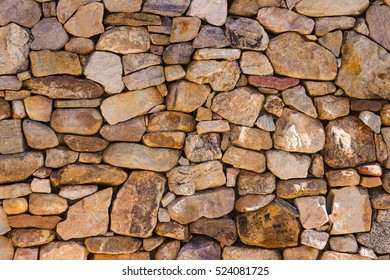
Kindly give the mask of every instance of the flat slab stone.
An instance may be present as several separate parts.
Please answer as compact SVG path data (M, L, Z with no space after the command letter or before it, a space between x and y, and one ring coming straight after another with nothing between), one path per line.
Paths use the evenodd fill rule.
M194 131L196 127L196 123L194 118L192 115L179 112L169 111L163 111L161 112L154 113L149 116L147 131L150 132L173 131L177 131L190 132Z
M105 6L107 10L108 10L112 13L119 12L124 12L128 13L137 12L141 10L142 2L142 0L126 1L128 0L103 0Z
M107 15L104 20L105 25L117 26L121 26L125 25L130 26L161 26L162 24L161 18L159 16L146 13L128 12L119 12L121 13L116 13ZM125 3L128 4L134 3L126 1ZM140 4L142 0L139 0Z
M274 175L270 172L261 173L257 173L244 170L240 170L237 183L238 191L239 195L256 194L270 194L275 190L276 186L276 179Z
M187 9L190 4L190 0L148 0L144 3L142 11L145 12L149 13L158 14L164 16L174 17L182 15Z
M67 74L71 75L78 76L82 74L82 68L77 54L65 51L54 52L49 50L43 50L41 51L34 51L30 52L31 70L33 76L37 77L41 77L60 74Z
M112 142L118 142L116 141L125 142L137 142L141 141L142 137L146 131L145 117L141 116L113 125L109 125L107 124L102 127L99 132L105 140Z
M52 216L54 215L46 216L39 216L24 214L20 214L22 215L17 215L9 216L9 222L13 229L14 228L28 228L49 229L55 229L57 225L62 219L58 216Z
M178 255L177 260L221 260L221 249L219 244L215 241L209 238L198 236L193 238L186 244L182 247Z
M55 215L60 214L68 210L68 204L66 199L56 194L36 193L32 193L29 197L29 213L36 215Z
M266 76L249 76L248 79L249 84L258 87L273 88L271 89L284 90L290 88L299 84L299 79L284 77L269 76L265 75Z
M362 256L359 254L355 254L343 253L331 251L325 251L322 256L321 259L322 260L371 260L371 258Z
M7 234L10 239L15 247L21 247L23 248L28 247L32 247L41 245L46 244L54 240L55 238L55 233L53 230L41 229L16 229Z
M318 256L319 250L315 248L303 245L302 246L290 248L286 248L283 252L283 259L286 260L316 260Z
M276 190L277 196L286 199L291 199L299 197L311 196L320 195L325 195L327 192L327 182L323 179L293 179L289 180L281 180L277 182Z
M0 26L6 25L11 22L21 25L28 28L32 28L39 20L42 14L40 6L36 1L30 0L6 0L2 2L2 8L0 12Z
M169 85L169 89L168 94L166 99L167 109L170 110L179 111L187 113L194 111L204 104L212 89L207 85L201 85L183 80L183 81L176 82Z
M369 29L370 35L369 33L370 38L382 46L390 52L390 38L389 40L390 21L389 17L390 13L390 7L383 5L373 5L367 10L366 15L366 19Z
M283 180L297 178L306 178L311 162L310 157L306 155L301 155L278 150L270 150L265 153L267 161L267 166L270 171L276 176Z
M154 230L156 234L160 236L172 238L178 240L188 241L190 239L191 235L190 233L187 225L183 225L173 221L169 221L171 222L158 222Z
M0 123L0 154L12 154L24 152L26 151L26 144L22 132L22 124L21 120L2 120Z
M39 259L42 260L87 260L88 251L84 246L72 241L70 242L52 242L41 247L39 254Z
M126 75L134 72L140 70L144 69L150 66L158 65L162 63L162 60L160 56L154 54L146 53L140 53L138 54L130 54L124 55L122 59L123 65L124 74Z
M125 254L137 252L143 242L139 239L131 237L119 236L113 236L111 237L94 237L85 239L85 245L89 252L93 253L110 254Z
M245 246L226 246L223 250L222 255L222 259L225 260L280 260L283 258L282 257L279 251L275 250L265 249L253 247Z
M301 14L313 17L335 16L352 15L356 16L359 15L365 11L369 5L369 0L344 0L340 1L336 0L317 0L314 6L312 0L303 0L298 2L295 6L296 11Z
M272 202L275 198L275 195L271 194L267 194L269 195L246 195L242 196L236 201L235 205L235 209L239 212L248 212L255 211L267 205Z
M234 220L229 218L211 219L201 218L190 224L189 228L192 233L197 234L203 234L211 237L220 242L221 244L229 246L235 243L237 236L237 232Z
M222 162L229 164L234 166L232 167L243 169L260 173L264 172L266 168L266 160L264 154L254 151L235 147L231 145L225 152L222 158Z
M125 84L128 90L138 90L155 86L157 86L165 82L165 78L164 71L162 66L151 66L147 68L136 72L135 72L123 77L123 81Z
M15 183L17 184L5 185L0 186L0 199L10 199L25 196L31 193L31 185L27 183Z

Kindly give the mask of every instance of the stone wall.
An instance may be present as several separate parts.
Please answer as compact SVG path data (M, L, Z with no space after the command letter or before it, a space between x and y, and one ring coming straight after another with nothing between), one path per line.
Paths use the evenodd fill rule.
M317 259L389 259L390 248L390 106L390 1L346 0L68 0L2 0L0 12L0 259Z

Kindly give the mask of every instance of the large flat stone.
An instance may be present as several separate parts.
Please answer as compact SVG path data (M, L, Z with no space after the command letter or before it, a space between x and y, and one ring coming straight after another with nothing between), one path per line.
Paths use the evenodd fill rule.
M54 240L55 238L55 233L53 230L41 229L16 229L11 231L8 235L12 242L15 247L21 247L23 248L28 247L32 247L41 245L46 244Z
M70 242L52 242L41 247L39 255L39 260L87 260L88 251L84 246L72 241Z
M0 11L0 26L6 25L11 22L21 25L28 28L32 28L39 20L42 14L40 6L36 1L30 0L3 0L2 3L2 8Z
M148 0L144 3L142 11L144 12L156 14L164 16L174 17L182 15L187 9L190 4L190 0Z
M264 154L254 151L235 147L231 145L225 152L222 158L222 161L233 166L233 167L243 169L260 173L264 172L266 168L266 160Z
M287 152L279 150L270 150L266 152L267 166L270 171L276 176L283 180L297 178L306 178L307 176L311 161L310 157L306 155L301 155Z
M351 15L355 16L359 15L365 11L369 5L369 1L367 0L318 0L314 3L310 0L301 0L294 6L298 13L309 16L313 17L336 16Z
M93 253L110 254L125 254L137 252L143 242L139 239L131 237L119 236L113 236L111 237L93 237L85 239L85 245L89 252Z
M228 246L234 244L237 238L237 232L234 220L229 218L211 219L201 218L196 221L190 224L189 228L192 233L197 234L203 234L211 237L218 241L222 244Z
M11 154L20 153L26 151L26 146L25 141L23 137L22 130L22 125L21 120L2 120L0 123L0 154Z
M82 74L82 68L77 54L65 51L61 51L55 52L48 50L44 50L40 51L34 51L30 52L31 71L34 77L42 77L52 75L63 74L67 74L71 75L78 76Z
M142 137L146 131L145 116L141 116L113 125L109 125L107 124L102 127L99 132L105 140L112 142L137 142L141 141Z
M278 181L276 188L276 192L278 197L286 199L291 199L299 197L311 196L320 195L325 195L327 192L327 182L322 179L293 179L291 180L282 180Z

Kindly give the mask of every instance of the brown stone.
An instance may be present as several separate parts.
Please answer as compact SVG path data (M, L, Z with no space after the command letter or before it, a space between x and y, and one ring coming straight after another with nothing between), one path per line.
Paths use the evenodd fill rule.
M74 151L79 152L96 152L104 150L108 145L108 141L105 140L98 137L85 136L71 135L65 135L63 139L66 144L71 149Z
M334 30L339 29L343 30L352 28L355 24L356 20L352 17L341 16L339 17L325 17L317 18L315 24L315 34L318 36L322 36Z
M301 243L310 247L312 247L319 250L323 250L325 247L328 241L329 237L329 233L325 232L321 232L314 230L307 229L302 232L301 237Z
M238 183L237 181L238 191L239 195L254 194L268 194L272 193L275 189L276 181L275 177L272 173L268 172L262 173L262 174L241 170L238 176Z
M154 237L146 238L142 239L143 243L142 244L142 248L147 251L151 251L155 249L159 246L164 242L165 238L160 236L152 236Z
M103 17L104 8L103 4L94 2L80 7L74 15L64 24L64 28L65 28L67 32L77 37L92 37L99 34L104 32L104 27L102 23Z
M265 156L261 153L232 146L226 150L223 156L222 161L228 164L233 165L233 167L255 172L260 173L264 172L266 168L266 161Z
M14 248L11 242L7 237L1 236L0 237L0 260L12 260L14 256Z
M39 259L42 260L86 260L88 253L87 249L83 246L75 242L52 242L41 247L39 254Z
M218 134L214 133L198 135L187 135L184 150L186 156L190 161L195 162L201 162L219 159L223 158L222 157L222 153L220 147L220 138Z
M388 157L387 148L386 142L384 140L382 135L380 134L374 134L374 138L376 150L376 155L377 161L381 163L382 164L386 161Z
M337 31L329 33L320 38L319 38L318 42L324 47L329 50L337 57L339 57L343 41L343 35L342 31L338 30Z
M17 230L12 230L8 235L12 242L15 247L30 247L37 246L49 243L55 239L55 233L53 230L41 229L15 229Z
M299 79L285 77L267 76L249 76L248 81L251 85L258 87L262 87L275 89L280 90L284 90L297 85L299 84Z
M174 81L179 80L185 77L185 71L181 65L169 65L164 68L164 72L166 79L167 82L171 82Z
M74 185L72 186L64 186L60 187L60 190L59 195L67 199L72 200L76 200L92 194L99 190L97 185Z
M52 148L54 149L50 149L46 150L46 154L45 165L46 167L55 168L59 168L72 163L76 162L79 156L79 153L63 148Z
M203 134L213 132L220 133L229 132L230 130L230 126L228 121L224 120L216 120L210 121L212 120L208 121L200 121L197 126L197 133L199 134Z
M17 248L15 252L14 259L15 260L38 260L38 258L39 248Z
M43 96L37 95L33 96L31 96L24 99L24 104L28 117L32 120L45 122L49 122L51 117L52 109L52 100L49 98Z
M314 104L316 107L318 114L318 119L323 120L332 120L348 115L350 106L349 99L344 97L338 97L330 95L320 97L314 97Z
M0 90L20 90L22 86L22 82L16 77L18 76L0 76ZM2 92L2 97L5 97L4 92Z
M271 149L273 145L270 133L260 129L241 126L232 125L230 133L230 140L233 145L240 147L259 151L262 150L267 150Z
M380 177L369 177L363 176L361 177L360 186L368 188L373 188L377 187L382 186L382 181Z
M67 200L55 194L42 194L34 193L29 195L29 213L36 215L55 215L60 214L64 212L68 209L68 205Z
M315 248L302 245L302 246L291 248L286 248L283 252L283 259L286 260L316 260L318 256L319 250Z
M48 126L39 122L32 121L27 119L23 121L23 128L24 136L26 137L26 141L29 147L36 149L46 149L55 147L59 145L59 141L55 132Z
M25 141L23 137L22 130L22 125L21 120L0 120L0 154L12 154L24 152L26 149Z
M230 122L236 124L248 126L253 126L256 120L263 105L264 101L264 95L260 94L256 91L248 87L242 87L229 92L224 92L219 94L215 97L213 99L211 110Z
M3 200L3 208L7 215L15 215L23 213L27 211L28 209L28 203L26 199L24 198L13 198L15 199L11 199Z
M40 77L58 74L66 74L73 75L77 76L82 74L82 70L79 59L77 55L66 51L54 52L47 50L37 51L30 52L31 69L32 73L35 77Z
M350 234L348 235L344 235L332 237L329 239L329 243L331 250L340 252L349 253L356 253L358 249L358 244L354 235Z
M200 31L193 41L193 47L196 48L222 48L230 45L230 44L228 40L225 36L223 31L221 28L209 25L206 25L202 26Z
M196 220L202 217L211 218L217 218L229 213L234 209L234 191L230 188L225 188L221 187L213 190L200 191L191 196L186 196L175 199L172 203L168 205L168 211L171 218L172 219L182 224L187 224Z
M11 230L11 226L10 228L8 217L2 206L0 206L0 234L2 235L10 231Z
M321 259L322 260L371 260L371 258L362 256L358 254L354 254L342 253L331 251L325 251L322 256Z
M63 48L69 39L68 35L62 26L60 22L54 17L44 18L32 28L31 32L34 37L34 40L31 45L31 49L36 50L44 50L42 49L57 50Z
M20 215L10 216L9 219L10 226L13 228L28 228L49 229L55 229L57 225L62 219L58 216L36 216L25 214Z
M39 168L44 165L44 160L42 152L35 152L33 151L31 152L20 153L15 155L0 155L0 184L22 181L26 179ZM10 165L12 168L10 169Z
M184 42L189 41L195 38L199 30L201 24L201 20L197 17L175 17L173 19L172 32L170 38L170 43Z
M200 49L195 51L195 53L193 57L193 59L198 60L211 60L218 59L231 61L239 59L241 55L241 51L237 49L227 49L229 48L224 49L204 48L205 49Z
M95 47L95 43L91 39L85 38L73 37L75 38L71 38L65 46L65 50L69 52L73 52L82 55L86 55L92 52L94 52L93 51Z
M111 12L125 12L129 13L136 12L141 10L142 2L142 0L136 0L132 1L124 0L104 0L105 7Z
M383 188L386 192L390 193L390 172L386 170L383 174L382 178L381 176L383 182L382 186Z
M149 252L135 252L137 253L125 254L94 254L94 255L93 259L96 260L150 260L150 256Z
M148 67L161 64L162 61L160 56L154 54L146 53L140 53L138 54L128 54L124 56L123 56L122 60L123 64L123 67L125 75L132 73L139 70L144 69Z
M267 57L263 54L259 52L251 51L247 51L242 53L242 55L240 59L240 66L244 74L253 75L272 75L273 73L273 68Z
M196 124L195 119L191 115L179 112L162 111L164 112L160 112L154 113L149 116L148 124L147 128L148 132L171 131L182 131L187 133L195 130Z
M267 205L273 201L275 197L276 196L272 194L266 195L254 195L248 194L250 195L245 195L241 197L236 201L235 205L235 209L239 212L248 212L255 211Z
M155 228L155 232L157 235L172 238L178 240L188 241L190 239L191 235L190 233L187 225L182 225L178 223L172 221L170 222L158 222Z
M28 0L6 0L2 5L2 9L0 13L0 26L6 25L11 22L16 23L25 27L32 28L39 20L42 14L40 6L36 1Z
M289 247L298 245L298 239L300 231L300 224L294 217L280 206L273 202L272 203L254 212L248 212L237 216L236 219L238 233L241 241L245 244L265 247L266 248L274 248Z
M122 78L128 90L132 91L133 90L138 90L155 86L157 86L165 82L165 78L164 71L162 66L151 66L147 68L136 72L135 72Z
M302 197L294 199L294 203L297 207L300 214L299 218L303 227L306 229L311 229L319 227L323 225L328 222L328 215L326 209L326 201L325 197L321 196L312 196L308 197Z
M150 133L146 134L142 137L142 141L146 146L150 147L171 148L175 149L179 149L183 148L185 140L185 133L181 132L153 132L155 133Z
M219 0L211 2L207 0L195 0L190 2L192 3L189 8L186 15L195 16L213 25L220 26L224 25L226 21L227 15L227 11L228 5L227 0Z
M325 174L328 184L331 187L354 186L359 185L360 181L360 177L358 173L354 169L350 168L347 169L339 170L328 170Z
M30 184L24 183L16 183L18 184L4 185L0 186L0 199L4 199L15 198L28 195L28 194L32 193Z
M195 191L218 187L223 185L227 182L223 171L223 167L221 163L217 161L211 161L191 166L184 166L176 167L167 173L169 189L174 193L178 195L191 195L195 193Z
M324 174L325 170L324 172L325 166L324 168L324 163L322 155L318 154L314 154L313 156L312 154L312 161L311 165L309 169L309 173L313 175L314 177L319 178L323 178Z
M267 95L265 99L264 106L264 110L268 113L273 115L279 118L282 116L284 107L285 105L282 99L277 96L273 95Z
M312 99L306 95L306 91L304 87L300 85L283 91L282 94L283 101L287 106L291 106L292 108L305 114L313 118L317 118L318 116L316 109L314 106Z
M180 250L180 241L176 240L172 240L161 245L158 249L155 256L155 260L176 260L178 254Z
M160 172L165 172L170 170L176 165L182 151L163 148L150 148L140 144L130 143L115 143L110 145L103 153L103 160L107 163L116 166L134 169L142 169Z
M301 14L314 17L332 16L355 15L355 16L359 15L365 11L369 5L369 1L365 0L344 0L340 1L334 0L318 0L315 5L309 0L302 0L295 5L296 11Z
M390 21L389 17L390 15L390 7L383 5L373 5L367 10L366 15L366 19L369 29L369 37L389 51L390 51L390 41L389 37Z
M6 102L4 98L0 98L0 120L2 120L11 117L12 114L10 105L7 101Z
M326 128L326 144L323 152L325 163L334 168L354 167L367 162L372 162L376 160L375 153L375 146L372 131L366 126L355 116L348 116L341 119L334 120L329 122Z
M245 246L226 246L223 250L222 255L222 259L225 260L281 260L282 258L280 253L276 250L272 250L252 247Z
M122 12L120 13L110 14L105 17L104 22L106 25L117 26L125 26L123 25L132 26L158 26L162 25L162 22L160 16L144 13L136 13Z
M220 242L222 245L231 246L236 241L237 237L237 233L235 223L233 219L227 218L213 219L201 218L190 224L189 228L192 233L197 234L201 234L209 236Z
M131 237L117 236L113 236L111 237L94 237L85 239L85 245L89 252L93 253L110 254L125 254L137 252L143 242L139 239Z
M351 186L338 189L333 189L329 192L328 199L331 207L329 219L332 224L332 228L329 234L335 235L352 233L369 231L371 227L371 217L372 211L368 193L366 189L353 186Z
M297 33L288 32L280 35L271 40L266 52L273 66L276 73L282 75L294 78L300 78L316 80L332 80L336 78L337 72L337 65L335 56L329 51L313 42L307 42ZM301 49L301 52L296 52L295 49Z
M182 247L178 255L177 260L221 260L221 249L219 244L215 241L206 237L198 236L193 238L187 243Z
M321 179L295 179L291 180L284 180L286 181L281 180L277 182L276 190L277 196L286 199L292 199L300 197L320 195L325 195L327 192L327 184L325 180Z
M166 181L165 177L154 172L146 171L133 171L124 185L119 191L116 198L113 203L111 214L111 225L110 227L112 231L119 234L137 237L150 237L157 222L157 215L158 207L164 191Z
M303 83L307 91L310 96L321 96L333 93L336 91L336 87L334 83L332 82L328 82L308 81L304 81Z
M300 155L295 153L291 153L279 150L270 150L265 152L266 156L267 164L268 169L276 176L283 180L295 178L306 178L311 162L310 156L304 155Z
M229 8L229 14L237 15L242 16L252 16L256 15L260 7L260 5L256 2L258 1L246 0L233 0L230 7Z
M57 6L57 16L59 20L61 23L65 23L80 7L86 4L93 2L97 2L99 0L60 0Z
M212 89L207 85L201 85L183 80L181 81L170 84L169 88L169 92L166 99L167 109L170 110L179 111L189 113L194 111L205 103Z
M389 126L390 124L390 104L384 104L381 110L380 111L381 120L384 125Z
M390 209L390 194L387 192L386 192L379 188L375 188L371 190L370 191L370 198L372 206L375 209L382 209L380 210Z
M84 79L80 79L72 76L62 75L64 76L54 76L39 78L33 78L25 81L23 84L26 88L30 89L32 93L46 96L53 99L75 99L92 98L96 98L100 97L103 93L103 88L94 82L89 80Z
M164 16L174 17L182 15L187 9L190 4L190 0L148 0L144 3L142 11L144 12L156 14Z
M146 130L145 117L141 116L113 125L109 125L107 124L102 127L99 132L104 139L111 142L140 142Z
M163 60L165 64L186 64L190 63L191 59L191 56L193 52L194 51L192 46L191 43L178 43L176 44L172 44L166 47L163 52L162 57Z
M354 99L350 101L351 112L352 111L369 111L376 112L381 111L382 108L382 104L380 101L376 100L364 100ZM386 105L383 106L384 108Z

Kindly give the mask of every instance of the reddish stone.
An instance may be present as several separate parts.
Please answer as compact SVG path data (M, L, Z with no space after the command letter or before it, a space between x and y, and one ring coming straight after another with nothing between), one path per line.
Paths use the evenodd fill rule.
M284 90L297 85L299 84L299 79L282 77L270 76L249 76L248 80L251 85L258 87L262 87L271 88L279 90Z

